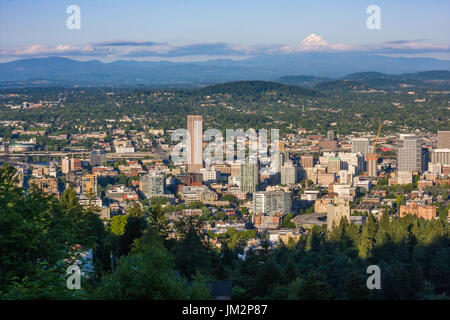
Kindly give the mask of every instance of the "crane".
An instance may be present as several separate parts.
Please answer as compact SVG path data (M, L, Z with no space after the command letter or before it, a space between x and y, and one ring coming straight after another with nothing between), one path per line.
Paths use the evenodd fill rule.
M383 123L380 123L378 130L377 135L373 144L373 153L376 153L376 144L377 144L380 133L382 126Z

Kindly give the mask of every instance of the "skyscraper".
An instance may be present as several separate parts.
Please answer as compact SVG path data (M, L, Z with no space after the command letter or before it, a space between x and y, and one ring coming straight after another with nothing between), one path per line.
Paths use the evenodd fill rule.
M256 163L252 163L247 160L245 162L241 164L241 191L244 192L252 193L258 190L258 180L259 179L258 164Z
M421 138L411 134L400 134L400 139L397 152L397 171L409 171L411 172L416 171L422 172L423 168L422 155Z
M437 146L438 149L449 149L450 147L450 131L438 131L437 136L438 141Z
M350 221L350 207L349 202L341 198L337 198L337 200L333 203L329 203L327 206L327 229L330 230L334 227L338 227L342 218L346 218L349 223Z
M286 185L294 184L296 183L297 173L297 169L298 168L293 165L292 161L288 161L282 166L281 171L281 184Z
M332 157L328 159L327 170L328 173L339 173L339 172L341 169L341 162L339 158L335 157Z
M71 163L70 159L66 156L67 157L62 158L61 163L61 169L63 174L66 174L70 172L71 170Z
M370 148L369 138L353 138L352 141L352 153L357 153L359 152L365 155L371 151Z
M188 157L189 161L188 166L188 172L195 172L203 167L203 162L202 137L203 133L202 124L202 116L194 115L187 115L187 129L190 135L190 150L188 150Z
M378 176L377 165L378 159L378 155L375 153L368 153L367 155L366 153L367 169L367 173L369 177L376 177Z

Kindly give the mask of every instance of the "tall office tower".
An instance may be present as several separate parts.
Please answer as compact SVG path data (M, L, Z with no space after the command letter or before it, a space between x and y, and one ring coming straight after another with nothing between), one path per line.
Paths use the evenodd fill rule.
M165 189L165 177L163 172L155 171L140 176L139 179L140 189L147 199L148 198L164 195Z
M281 171L281 184L286 185L296 184L297 174L297 169L298 168L293 165L292 161L288 161L282 166Z
M261 192L255 192L253 201L254 211L256 213L262 213L268 215L273 215L276 213L289 213L292 208L292 196L291 192L277 191L265 191Z
M367 168L367 172L369 177L376 177L378 176L377 165L378 159L378 155L375 153L368 153L366 154Z
M330 173L339 173L339 172L341 169L341 162L339 158L335 157L332 157L328 159L327 168L327 172Z
M409 171L413 172L415 171L422 172L423 168L422 165L422 155L421 138L411 134L400 134L400 139L397 152L397 171Z
M437 136L438 141L437 146L438 149L450 149L450 131L438 131Z
M82 194L86 196L90 195L97 196L97 176L93 174L87 174L82 177L81 190Z
M61 161L61 169L63 174L66 174L70 172L71 170L71 162L69 158L67 157L63 157Z
M314 159L313 155L302 155L301 158L301 164L302 168L313 168L314 166Z
M257 191L258 190L259 172L258 163L250 163L247 159L245 162L241 164L241 190L242 192L253 193Z
M327 133L327 140L334 140L334 132L333 130L329 130Z
M203 167L203 162L202 137L203 133L202 124L202 116L192 115L187 115L187 129L190 134L190 145L191 147L188 154L189 156L188 172L195 172Z
M365 155L371 151L370 148L369 138L353 138L352 141L352 153L357 153L359 152Z
M105 162L107 158L106 153L104 150L95 150L90 153L90 161L89 161L91 166L96 166L101 165Z

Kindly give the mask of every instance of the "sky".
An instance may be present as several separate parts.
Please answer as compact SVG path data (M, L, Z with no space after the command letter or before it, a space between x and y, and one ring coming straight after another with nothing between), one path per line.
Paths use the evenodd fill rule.
M304 51L363 51L389 55L412 56L428 56L443 59L450 59L450 0L430 0L426 1L408 0L371 1L357 0L346 1L316 0L184 0L45 0L0 0L0 60L7 61L23 58L54 56L64 56L84 60L93 58L106 61L121 59L152 60L204 60L212 58L225 57L238 59L250 56L281 53L286 54ZM70 15L66 11L71 4L80 7L80 29L67 29L66 22ZM367 29L366 22L370 15L366 11L371 4L380 7L380 29Z

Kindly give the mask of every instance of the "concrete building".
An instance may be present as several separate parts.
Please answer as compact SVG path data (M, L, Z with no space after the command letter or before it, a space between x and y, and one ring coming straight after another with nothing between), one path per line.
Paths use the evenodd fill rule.
M273 215L277 213L285 214L290 212L292 208L292 195L290 192L278 191L267 191L263 192L255 192L253 199L254 213L262 213L266 215Z
M318 184L325 187L332 183L334 183L336 179L336 177L335 173L318 173L317 176L317 184Z
M413 182L413 179L412 172L404 171L399 171L397 177L397 184L402 185L404 185L409 184Z
M70 159L70 170L72 171L81 170L82 168L82 164L80 159L79 159L74 158Z
M203 150L202 146L203 136L202 120L202 116L194 115L187 115L187 129L190 135L190 150L188 150L188 157L189 161L188 166L188 172L196 172L203 167Z
M415 171L422 172L423 168L422 159L422 155L421 138L417 136L409 134L400 134L400 138L397 153L397 171L408 171L413 172Z
M146 198L149 198L157 196L163 196L165 192L165 176L163 172L159 171L153 171L146 174L139 176L140 191L144 194Z
M304 168L313 168L314 166L314 156L312 155L302 155L301 158L301 166Z
M96 196L97 194L97 176L93 174L87 174L82 177L81 184L81 191L82 195L87 196L91 195Z
M450 165L450 148L445 148L447 149L434 149L431 153L431 163L436 164L446 165Z
M213 191L209 190L207 186L183 186L180 190L179 192L181 196L181 197L186 203L190 203L196 201L208 202L212 201L216 201L218 198L217 194Z
M336 157L333 157L328 159L327 168L327 172L329 173L333 173L338 174L341 169L341 163L340 159Z
M61 169L63 174L68 174L71 170L71 162L69 158L67 157L63 157L61 161Z
M248 161L245 161L245 162L241 164L241 176L240 183L241 191L245 192L252 193L256 192L258 189L259 177L259 173L258 164L256 163L252 163Z
M217 172L214 167L210 167L212 168L202 168L197 172L202 174L202 181L208 182L209 181L216 181L217 177Z
M365 155L370 152L371 152L370 143L368 138L353 138L352 141L352 153L358 153L358 152L364 155Z
M346 218L349 223L350 221L350 207L349 202L339 198L337 198L334 203L329 203L327 206L327 229L330 230L334 227L338 227L342 218Z
M364 157L362 153L339 152L337 156L340 159L341 163L340 165L342 170L349 170L352 174L356 175L360 173L364 168Z
M284 185L288 185L295 184L297 181L297 169L298 168L293 165L292 161L286 161L284 165L282 166L281 171L281 184Z
M96 166L101 165L105 162L107 158L106 153L104 150L95 150L90 153L90 161L89 161L91 166Z
M331 140L330 141L334 140L334 132L333 130L329 130L328 132L327 130L327 140Z
M417 204L416 202L413 202L408 205L404 205L400 206L400 217L403 217L407 215L416 215L420 218L422 218L428 220L436 219L437 213L436 208L437 210L436 206L424 205Z
M375 153L367 153L366 155L367 167L367 171L368 177L376 177L378 176L378 172L377 165L379 156Z
M43 177L41 178L36 178L30 179L29 184L30 186L35 185L45 193L48 194L52 194L59 195L57 179L56 179L52 177Z
M438 140L437 144L437 148L440 149L450 149L450 131L438 131L437 136L437 140Z

